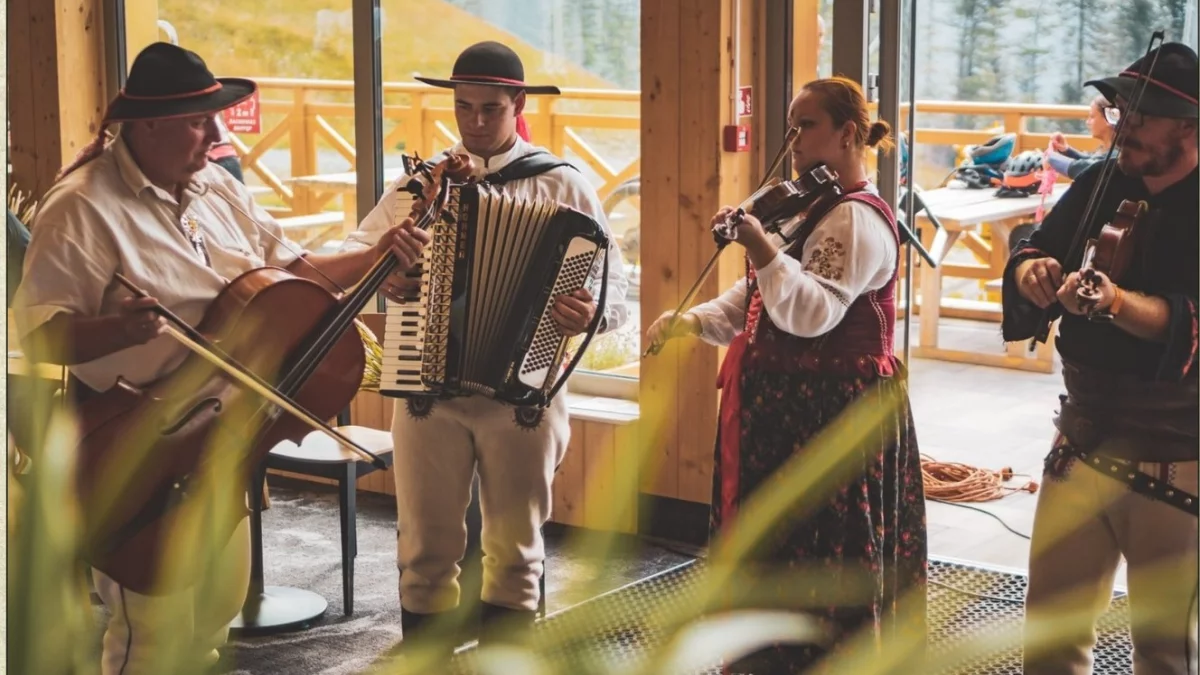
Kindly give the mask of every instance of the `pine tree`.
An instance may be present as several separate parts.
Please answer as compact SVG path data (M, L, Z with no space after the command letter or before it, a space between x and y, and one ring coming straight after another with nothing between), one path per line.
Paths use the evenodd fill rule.
M1122 68L1144 55L1151 33L1162 26L1158 5L1162 0L1126 0L1119 6L1114 34L1119 49L1116 55L1120 62L1117 68Z
M1005 68L1001 43L1004 34L1005 2L1001 0L959 0L956 5L959 35L958 82L957 100L963 101L978 100L1003 101L1007 98L1004 78Z
M1183 36L1186 23L1187 11L1189 2L1194 4L1196 0L1159 0L1164 14L1163 19L1165 23L1162 27L1166 29L1165 41L1178 41L1195 44L1196 36ZM1148 25L1145 31L1147 36L1143 39L1143 53L1144 46L1148 41L1151 30Z
M1039 0L1032 0L1029 6L1017 6L1013 12L1015 19L1033 22L1030 32L1014 42L1014 50L1018 66L1017 87L1021 101L1034 103L1038 97L1039 86L1044 78L1043 70L1046 56L1053 39L1042 34L1047 25L1044 19L1047 5Z

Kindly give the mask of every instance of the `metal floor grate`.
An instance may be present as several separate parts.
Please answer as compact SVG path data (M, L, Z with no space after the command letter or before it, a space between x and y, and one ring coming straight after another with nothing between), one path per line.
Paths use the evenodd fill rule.
M623 672L619 666L634 666L646 649L660 645L663 637L655 628L638 621L653 607L687 602L703 564L697 560L640 581L552 615L537 624L538 642L545 638L557 643L566 630L589 638L553 653L556 673L580 673L590 671L582 664L604 662ZM1026 576L931 559L929 569L928 606L929 649L944 652L966 637L995 631L1022 621ZM1124 593L1117 592L1108 612L1102 617L1097 628L1094 672L1109 675L1132 673L1131 644L1128 633L1128 604ZM931 675L1021 675L1021 653L1019 647L972 663L964 663L945 673ZM468 651L458 659L461 672L470 672ZM715 666L696 675L720 675ZM578 625L583 619L591 623L587 626ZM579 611L586 606L590 611Z

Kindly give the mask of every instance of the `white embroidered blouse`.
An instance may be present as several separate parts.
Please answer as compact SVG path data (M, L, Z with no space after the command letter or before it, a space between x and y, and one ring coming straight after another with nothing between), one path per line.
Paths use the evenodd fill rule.
M851 303L862 294L884 287L894 275L898 249L890 226L880 213L866 203L847 199L834 207L817 225L805 243L799 260L780 250L771 262L757 271L758 284L765 308L773 323L782 330L800 337L816 337L829 332L839 324ZM735 285L713 300L696 306L689 311L698 318L702 330L701 339L710 344L727 346L744 327L747 304L747 280L744 276ZM789 236L799 224L798 218L785 224L782 230ZM778 246L782 239L776 234L773 238Z

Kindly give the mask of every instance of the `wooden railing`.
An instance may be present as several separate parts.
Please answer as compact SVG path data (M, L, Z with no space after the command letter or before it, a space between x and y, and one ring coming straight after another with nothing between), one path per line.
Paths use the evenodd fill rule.
M320 211L335 194L306 194L304 190L297 190L263 163L266 151L284 146L290 150L290 177L318 174L317 149L321 141L339 153L355 170L357 153L352 139L354 109L352 81L258 78L263 116L262 133L245 139L234 135L234 143L242 160L245 173L254 173L274 195L263 202L278 215L303 215ZM633 160L622 166L615 166L580 135L582 130L620 130L630 135L630 143L638 143L640 93L632 91L563 88L561 96L529 96L525 116L530 125L533 141L560 156L571 152L603 180L598 190L602 199L625 180L638 175L640 164L635 151ZM426 158L456 142L453 107L434 107L438 98L449 104L449 91L423 84L384 83L384 149L391 149L403 142L405 154L415 152ZM604 112L579 112L578 108L601 108Z
M263 163L266 151L284 146L290 150L290 177L318 174L317 147L322 142L344 157L353 171L357 159L353 139L353 81L270 78L257 78L262 93L263 133L233 140L247 173L258 176L269 194L260 200L279 217L305 215L321 211L337 194L297 190ZM602 201L622 183L639 175L640 161L636 156L619 167L583 137L591 130L612 130L629 135L624 147L636 147L640 125L640 91L565 88L560 96L530 96L525 115L531 126L533 141L561 156L571 152L602 180L598 190ZM971 129L917 127L916 147L938 145L959 146L982 143L999 131L1018 133L1015 152L1046 147L1051 134L1029 131L1031 118L1085 119L1088 107L1077 106L937 101L918 101L918 114L970 115L979 122ZM384 148L391 149L403 142L405 152L427 157L456 142L454 116L447 90L417 83L384 83ZM1068 135L1072 144L1085 149L1095 146L1090 138ZM907 103L901 109L901 129L907 119Z

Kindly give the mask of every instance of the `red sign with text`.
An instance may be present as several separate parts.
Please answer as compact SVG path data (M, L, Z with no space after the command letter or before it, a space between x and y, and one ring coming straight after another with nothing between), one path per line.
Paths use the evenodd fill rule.
M738 111L738 116L753 116L751 87L745 86L739 88Z
M233 133L239 133L256 134L261 133L261 109L259 103L259 92L255 91L249 98L234 106L223 111L223 120L229 131Z

